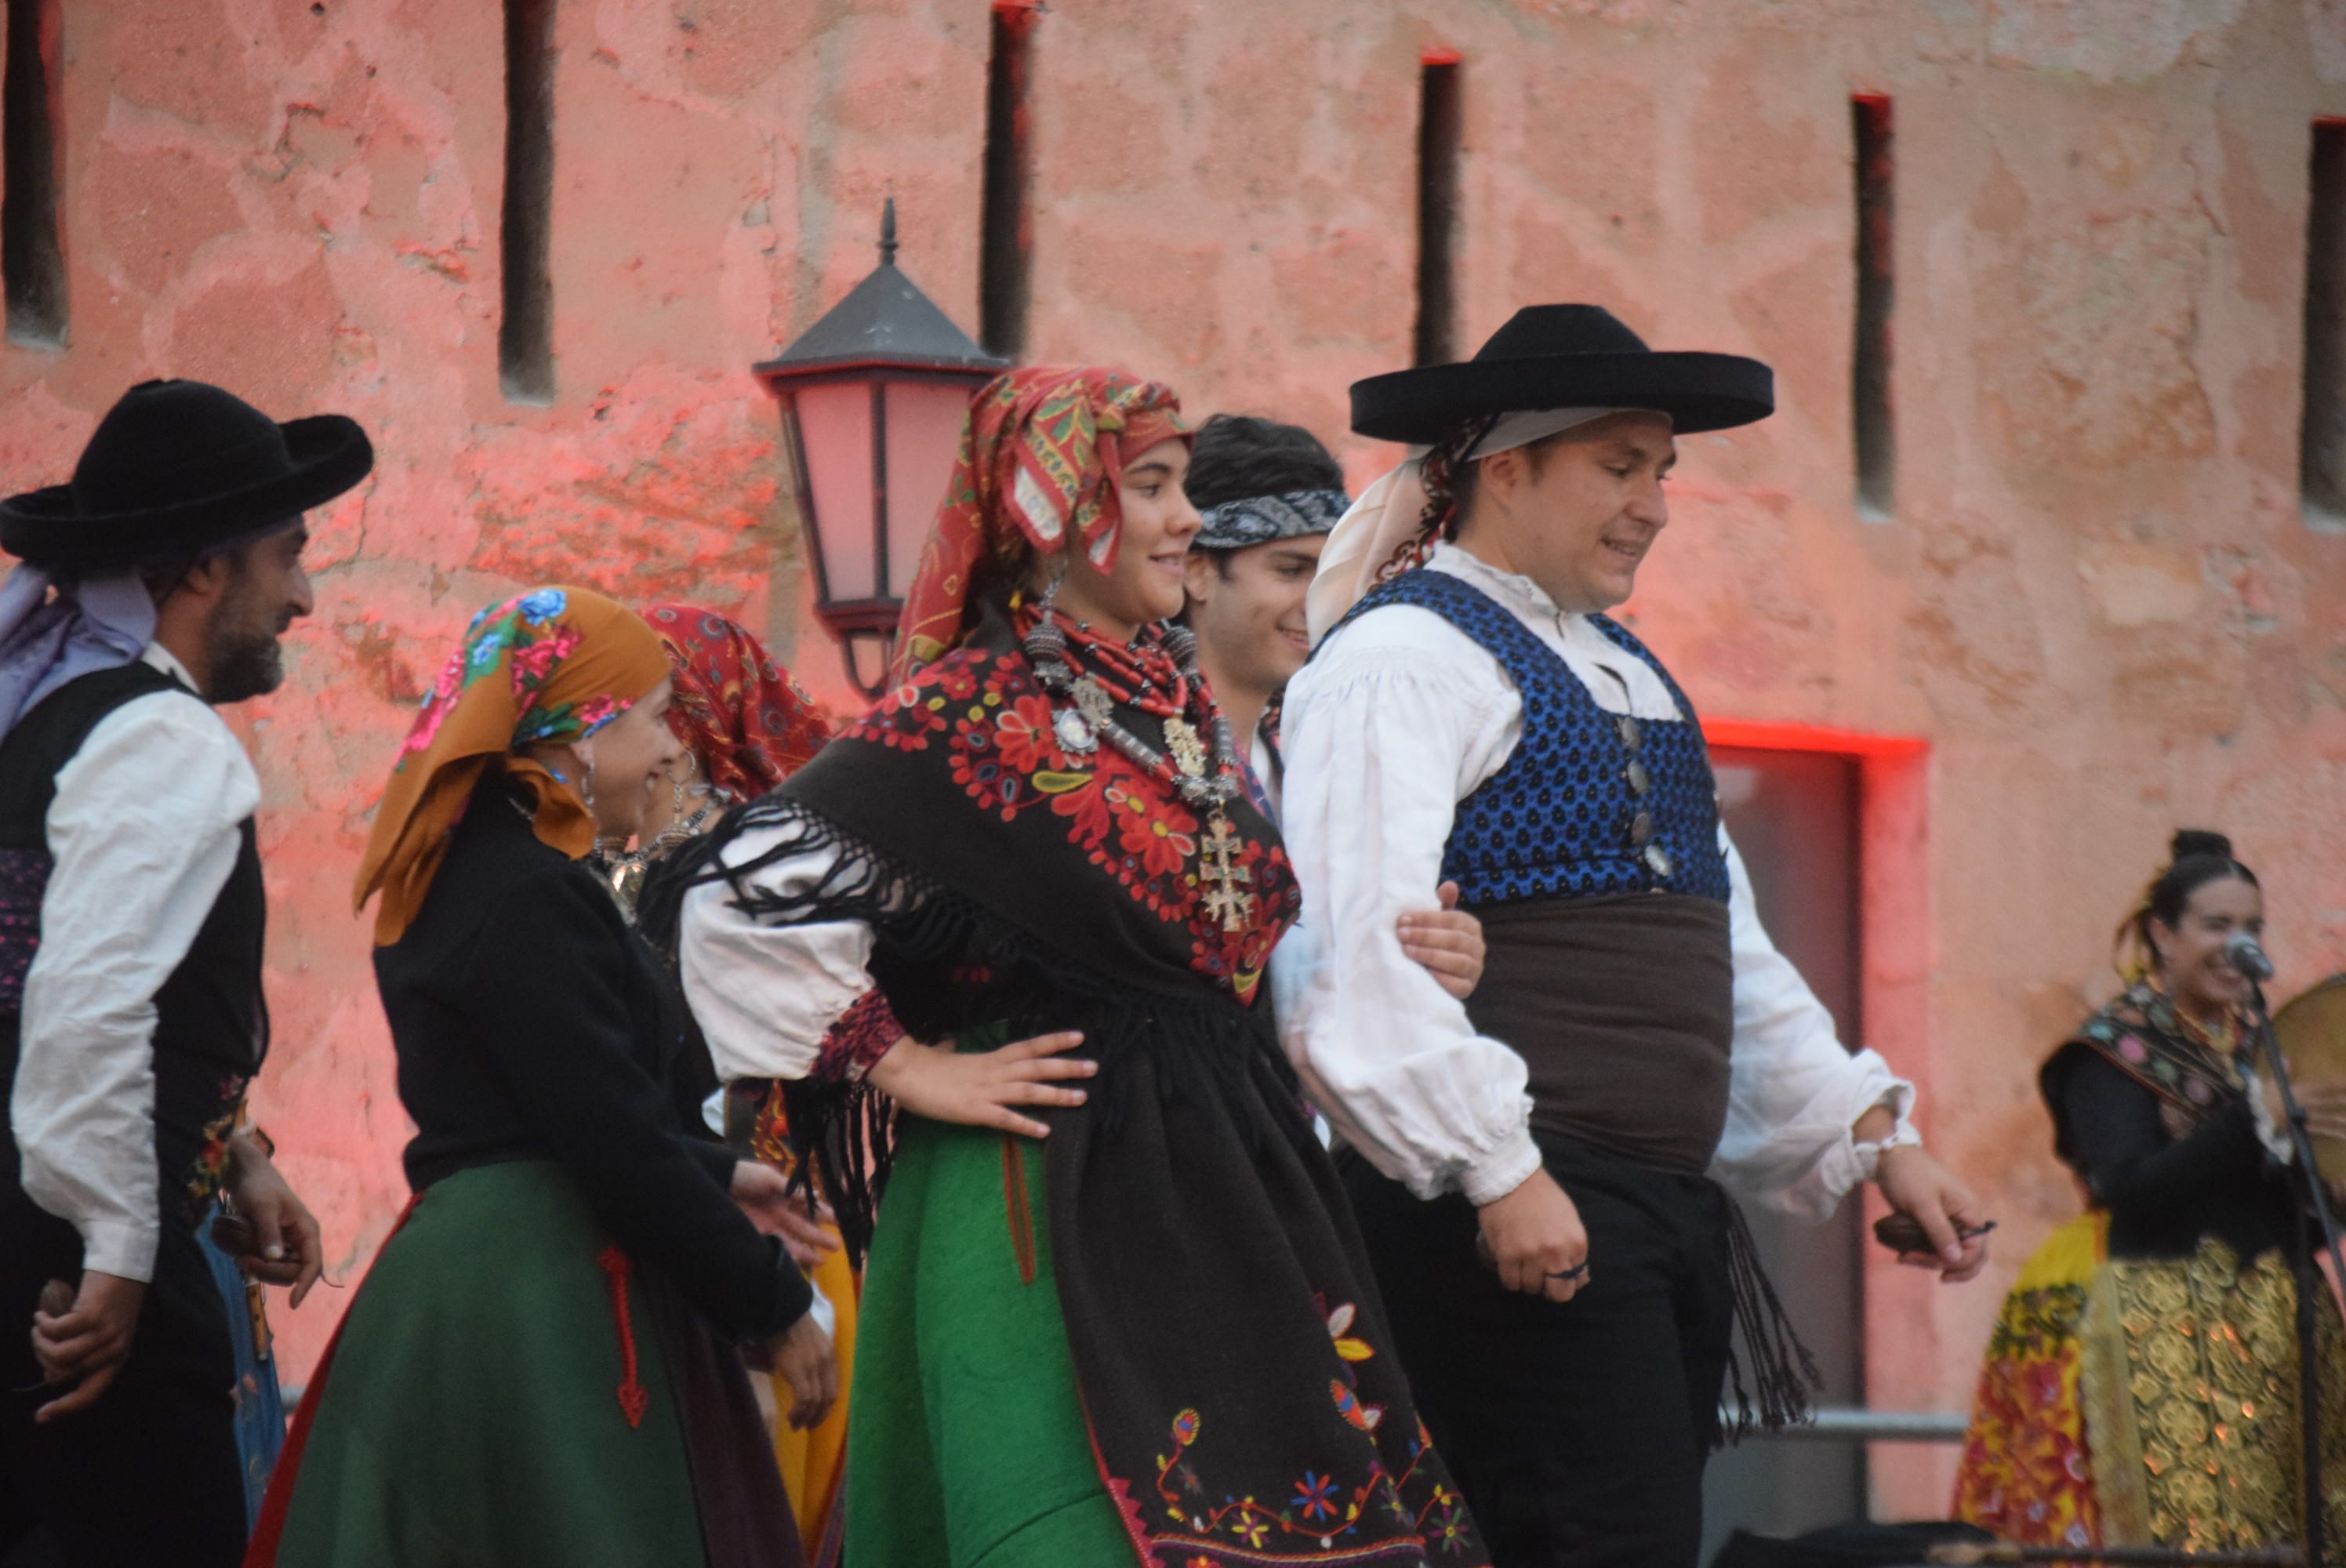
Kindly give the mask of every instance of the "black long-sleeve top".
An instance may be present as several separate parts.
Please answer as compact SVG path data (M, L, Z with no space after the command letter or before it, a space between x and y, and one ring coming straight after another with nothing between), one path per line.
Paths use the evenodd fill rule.
M502 776L493 772L476 791L419 913L399 942L375 951L376 972L396 1052L400 1096L419 1130L403 1155L406 1175L415 1191L464 1169L509 1160L551 1159L566 1169L610 1237L641 1265L658 1270L720 1328L740 1338L769 1338L793 1324L811 1304L811 1288L775 1239L760 1234L729 1196L732 1156L687 1130L688 1092L674 1071L688 1018L672 983L589 870L538 840Z
M2219 1104L2180 1138L2168 1132L2157 1095L2093 1047L2074 1040L2054 1054L2039 1079L2055 1124L2057 1149L2109 1215L2108 1253L2113 1258L2188 1257L2204 1237L2220 1237L2244 1263L2289 1239L2298 1207L2288 1172L2273 1161L2258 1135L2251 1109L2243 1098Z

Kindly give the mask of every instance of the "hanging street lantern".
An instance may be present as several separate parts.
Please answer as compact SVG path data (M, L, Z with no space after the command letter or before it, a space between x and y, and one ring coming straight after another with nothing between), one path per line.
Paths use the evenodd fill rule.
M895 266L895 209L891 198L883 209L879 266L780 355L753 368L780 404L783 437L813 569L818 616L842 645L849 677L870 697L884 691L899 614L923 542L947 489L971 394L1009 365L972 341Z

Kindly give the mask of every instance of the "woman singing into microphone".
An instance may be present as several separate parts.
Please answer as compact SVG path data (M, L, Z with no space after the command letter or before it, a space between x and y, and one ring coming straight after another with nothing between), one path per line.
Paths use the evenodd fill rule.
M2218 833L2177 832L2171 859L2117 931L2124 993L2086 1020L2052 1055L2039 1074L2059 1153L2085 1186L2091 1212L2056 1231L2025 1268L1993 1334L1958 1479L1955 1514L2016 1543L2081 1547L2157 1545L2202 1552L2295 1543L2303 1521L2294 1260L2317 1239L2299 1197L2277 1097L2252 1055L2251 987L2228 944L2260 939L2265 917L2258 879ZM2346 1340L2327 1290L2317 1320L2328 1540L2346 1543ZM2346 1099L2339 1085L2304 1084L2298 1091L2317 1135L2341 1131Z

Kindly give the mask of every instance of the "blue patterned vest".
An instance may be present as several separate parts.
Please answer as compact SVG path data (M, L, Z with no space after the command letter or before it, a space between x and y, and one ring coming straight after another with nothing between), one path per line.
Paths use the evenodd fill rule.
M1504 606L1453 573L1419 568L1374 587L1357 603L1345 621L1383 605L1413 605L1432 611L1464 633L1501 664L1522 697L1524 734L1505 765L1460 802L1442 864L1443 878L1457 881L1468 907L1529 899L1576 899L1664 891L1727 901L1729 877L1719 843L1716 789L1703 737L1687 698L1659 663L1629 631L1602 615L1589 618L1609 640L1656 670L1685 717L1676 720L1641 720L1639 758L1649 778L1649 791L1639 799L1626 776L1630 759L1617 717L1601 709L1571 668ZM1641 810L1652 813L1653 835L1643 849L1633 843L1633 823Z

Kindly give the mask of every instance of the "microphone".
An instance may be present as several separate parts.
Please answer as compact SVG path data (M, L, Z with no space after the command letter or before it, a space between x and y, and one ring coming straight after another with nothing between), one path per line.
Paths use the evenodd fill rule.
M2229 964L2245 976L2259 982L2273 978L2274 966L2255 936L2247 931L2235 931L2224 943L2224 955Z

